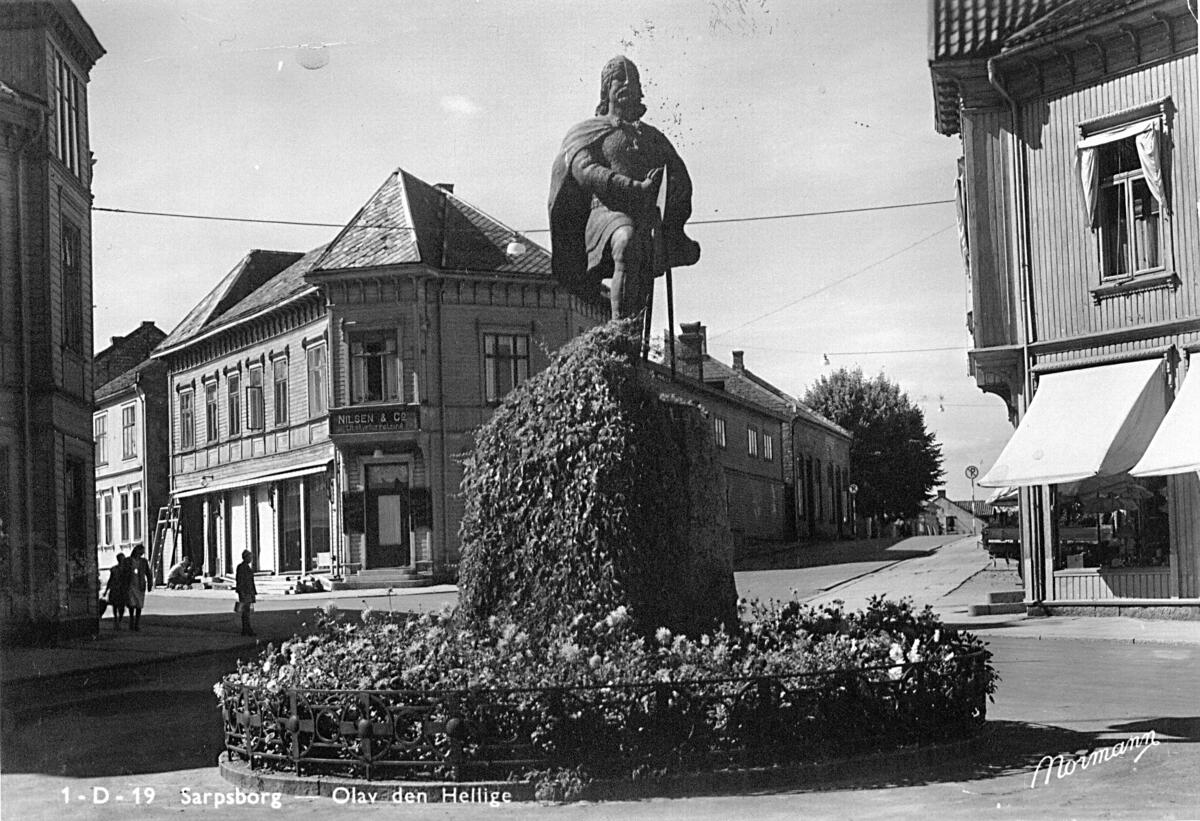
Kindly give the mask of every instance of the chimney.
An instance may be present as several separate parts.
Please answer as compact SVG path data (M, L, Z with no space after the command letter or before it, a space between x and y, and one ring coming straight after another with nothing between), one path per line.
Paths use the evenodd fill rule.
M443 191L453 194L454 192L454 184L452 183L439 182L434 185L434 187Z
M740 372L745 370L744 359L744 351L740 350L732 351L733 364L732 366L734 370Z
M703 382L703 364L707 351L705 326L699 322L681 323L676 354L681 372L685 375Z
M938 498L946 498L946 492L945 488L940 488L937 492Z

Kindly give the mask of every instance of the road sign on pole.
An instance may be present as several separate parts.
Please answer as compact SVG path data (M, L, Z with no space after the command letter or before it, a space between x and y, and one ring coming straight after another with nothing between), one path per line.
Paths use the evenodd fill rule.
M971 482L971 504L972 526L972 535L976 536L976 522L978 518L975 506L975 481L979 474L978 468L974 465L968 465L965 470L965 475Z

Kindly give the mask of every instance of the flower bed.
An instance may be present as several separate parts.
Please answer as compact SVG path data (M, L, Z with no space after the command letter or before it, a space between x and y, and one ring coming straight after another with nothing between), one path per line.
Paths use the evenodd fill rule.
M366 612L360 620L324 616L313 635L294 638L227 676L214 688L223 709L227 751L255 766L372 778L458 779L522 777L531 771L556 772L547 782L562 783L564 770L590 777L626 777L653 772L678 772L733 765L760 765L821 760L919 742L966 737L979 728L996 681L989 654L974 636L944 627L930 609L916 614L908 603L873 600L867 610L848 614L837 608L810 609L794 603L743 606L741 630L688 638L660 628L654 636L638 636L626 608L580 616L538 641L498 618L471 626L448 612L399 622Z

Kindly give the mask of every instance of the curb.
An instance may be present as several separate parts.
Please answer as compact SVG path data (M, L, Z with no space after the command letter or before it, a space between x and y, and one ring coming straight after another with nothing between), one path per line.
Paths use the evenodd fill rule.
M975 756L991 741L992 730L987 724L971 738L871 753L865 755L812 763L685 773L645 779L603 779L590 782L576 800L607 801L731 794L764 789L818 790L892 779L912 773L912 769ZM339 804L373 804L456 803L498 806L509 803L536 801L534 783L526 781L441 782L423 781L369 781L333 776L298 776L291 773L253 770L243 761L230 759L227 750L217 758L220 776L244 791L330 798Z

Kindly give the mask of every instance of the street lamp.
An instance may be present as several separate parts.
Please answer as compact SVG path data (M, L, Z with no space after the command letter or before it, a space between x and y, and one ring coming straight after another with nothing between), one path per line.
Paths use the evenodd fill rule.
M853 483L848 486L848 491L850 495L851 510L852 532L853 538L857 539L857 523L855 506L855 501L858 490L858 485Z

